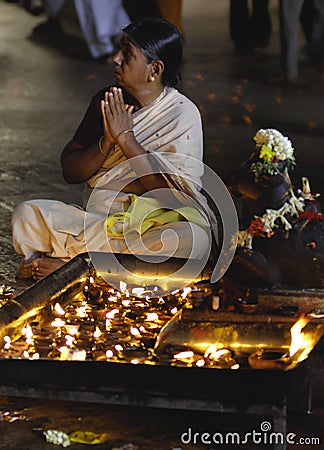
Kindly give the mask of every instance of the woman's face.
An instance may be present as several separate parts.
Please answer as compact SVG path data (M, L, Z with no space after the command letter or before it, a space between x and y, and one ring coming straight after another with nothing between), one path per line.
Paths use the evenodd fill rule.
M133 91L139 90L147 85L151 68L151 63L148 63L141 50L134 46L130 40L126 37L122 37L120 48L117 53L113 56L112 60L114 64L114 75L116 84L128 90Z

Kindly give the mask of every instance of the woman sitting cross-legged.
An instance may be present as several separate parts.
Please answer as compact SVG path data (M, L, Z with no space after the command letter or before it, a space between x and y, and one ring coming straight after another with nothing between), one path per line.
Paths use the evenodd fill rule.
M210 253L210 240L208 210L205 200L200 193L200 179L203 173L202 154L202 124L198 109L189 99L174 88L178 81L182 54L181 36L173 25L163 19L145 18L132 23L123 29L120 48L113 58L115 85L103 89L94 95L82 120L74 135L62 151L61 160L64 178L69 183L86 183L86 193L82 207L44 199L27 201L17 206L13 214L13 242L15 250L24 256L16 277L32 277L37 280L47 275L78 254L90 251L165 255L184 258L200 258Z

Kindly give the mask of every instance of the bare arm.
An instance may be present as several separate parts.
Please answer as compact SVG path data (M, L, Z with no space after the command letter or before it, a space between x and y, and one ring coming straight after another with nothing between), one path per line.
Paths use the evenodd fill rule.
M64 178L68 183L75 184L85 182L100 169L106 157L99 149L99 142L97 142L89 148L85 148L72 139L66 145L61 155L61 162ZM102 145L103 151L108 154L109 150L107 146Z
M138 142L133 133L119 134L124 131L133 129L133 124L132 113L133 107L125 104L121 90L113 87L110 92L106 92L104 97L105 99L100 102L103 127L103 136L99 146L99 140L89 147L85 147L73 139L68 142L62 152L61 157L61 162L64 178L68 183L75 184L85 182L101 168L108 154L113 150L116 143L117 143L127 159L129 160L138 178L137 183L143 187L137 186L137 192L147 192L156 189L168 187L166 182L162 176L154 172L148 158L146 158L147 152ZM138 159L132 162L133 157L143 155L143 158Z
M109 130L106 130L106 134L109 139L109 143L101 141L101 146L99 146L99 139L103 133L101 112L97 105L98 97L98 93L91 101L86 113L82 120L78 130L75 135L66 145L61 154L61 163L64 179L69 183L81 183L86 181L94 175L102 166L108 153L113 150L114 144L113 138L109 134Z

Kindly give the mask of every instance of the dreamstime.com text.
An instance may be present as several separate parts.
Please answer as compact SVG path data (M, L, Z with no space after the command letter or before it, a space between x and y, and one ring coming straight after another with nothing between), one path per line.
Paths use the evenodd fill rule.
M284 444L305 446L312 445L321 445L321 438L314 436L298 436L292 432L285 434L281 432L276 432L271 430L271 423L267 421L263 421L260 425L260 430L252 430L243 434L236 432L196 432L193 428L189 427L186 431L182 433L180 439L182 444L187 445L218 445L222 446L229 445L247 445L251 444L260 445L265 445Z

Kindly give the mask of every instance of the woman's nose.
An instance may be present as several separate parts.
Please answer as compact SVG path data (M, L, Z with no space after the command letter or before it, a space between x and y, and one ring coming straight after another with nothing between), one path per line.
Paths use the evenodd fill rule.
M121 63L122 58L122 54L121 50L117 50L112 57L112 62L115 64L120 65Z

